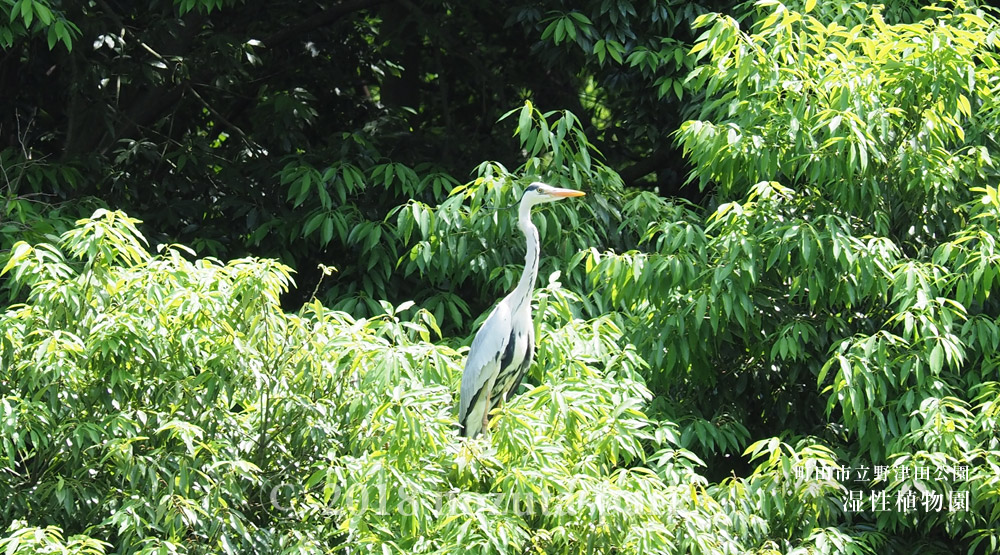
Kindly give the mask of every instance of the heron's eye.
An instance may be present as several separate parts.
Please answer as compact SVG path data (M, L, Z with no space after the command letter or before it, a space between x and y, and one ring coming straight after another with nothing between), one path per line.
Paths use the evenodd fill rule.
M532 184L526 188L524 192L528 192L537 191L539 188L539 186L534 184Z

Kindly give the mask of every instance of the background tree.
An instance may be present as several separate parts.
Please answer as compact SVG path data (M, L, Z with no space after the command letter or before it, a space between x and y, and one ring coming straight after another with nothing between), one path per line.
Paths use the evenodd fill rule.
M690 4L597 1L573 6L362 2L310 5L184 1L143 6L102 1L79 5L19 0L0 2L5 100L15 108L2 113L5 214L1 273L10 303L0 319L0 467L5 551L155 552L648 553L977 553L998 549L997 353L1000 312L991 294L997 272L997 20L992 10L961 1L935 6L763 1L714 14ZM453 425L459 370L476 316L511 287L520 270L521 246L506 206L534 178L588 191L581 203L547 207L536 215L544 252L536 297L538 360L519 394L496 415L492 442L459 442ZM672 195L681 153L689 188ZM339 269L318 285L317 261ZM294 266L301 291L289 295Z
M676 128L687 101L681 83L689 64L686 52L691 20L707 8L695 3L591 2L587 3L537 2L511 5L485 1L465 2L460 10L440 1L249 2L210 1L96 2L73 4L29 0L2 3L0 95L8 107L0 118L0 149L7 178L8 232L38 225L37 234L50 231L54 218L36 218L66 201L94 198L142 217L160 240L177 240L218 256L266 255L280 258L299 270L302 291L288 300L290 307L302 302L318 280L317 263L334 264L340 271L324 282L325 299L356 311L378 311L378 300L423 289L419 281L397 279L390 271L408 246L381 234L388 211L411 198L436 205L483 160L496 160L511 168L524 160L499 116L530 98L543 110L570 109L587 135L630 184L678 193L682 168L668 130ZM460 296L474 300L483 291L466 288ZM69 218L91 213L92 203Z

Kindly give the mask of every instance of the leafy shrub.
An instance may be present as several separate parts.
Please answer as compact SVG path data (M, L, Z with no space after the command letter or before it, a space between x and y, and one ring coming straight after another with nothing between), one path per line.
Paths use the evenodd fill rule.
M4 377L0 398L5 507L6 545L15 554L61 543L64 529L68 548L98 552L320 552L339 546L372 551L455 552L477 545L505 553L509 545L536 545L551 552L574 553L584 544L599 549L663 550L669 541L707 542L712 530L707 519L683 531L669 530L671 510L698 513L711 509L686 500L687 482L697 479L697 458L677 446L669 423L652 424L642 411L650 396L641 379L642 362L610 319L579 320L579 300L554 281L539 291L542 383L504 407L494 419L493 445L457 439L453 411L463 353L439 340L436 320L426 309L401 317L410 307L383 305L383 314L361 321L313 302L297 315L282 313L277 297L290 283L289 269L269 260L188 260L189 250L175 244L150 255L133 218L100 209L52 243L16 244L3 270L27 291L27 303L11 306L0 320Z

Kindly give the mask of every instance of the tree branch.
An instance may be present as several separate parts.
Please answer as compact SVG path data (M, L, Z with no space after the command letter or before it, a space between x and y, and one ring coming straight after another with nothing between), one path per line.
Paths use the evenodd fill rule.
M668 165L671 161L676 159L677 153L675 149L668 146L663 147L644 157L635 163L619 171L619 175L627 185L634 186L636 182L651 173L655 172Z
M345 0L345 1L317 13L298 23L282 29L262 40L264 46L274 47L314 29L328 25L350 13L370 8L382 4L388 0Z
M212 107L189 83L185 83L186 90L192 94L203 106L210 113L222 124L236 133L241 139L247 147L260 154L263 149L251 140L241 128L231 122L224 116Z

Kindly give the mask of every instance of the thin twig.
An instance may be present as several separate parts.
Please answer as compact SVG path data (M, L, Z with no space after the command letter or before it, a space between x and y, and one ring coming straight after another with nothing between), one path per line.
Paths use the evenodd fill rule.
M216 110L192 87L190 83L185 83L186 90L192 94L205 108L225 126L233 130L243 141L247 146L259 154L263 154L263 149L252 141L239 127L229 121L220 113Z

